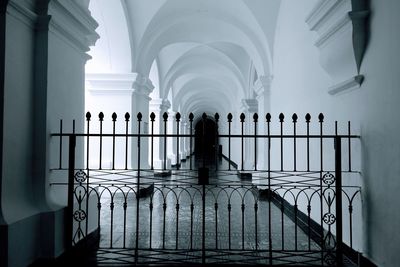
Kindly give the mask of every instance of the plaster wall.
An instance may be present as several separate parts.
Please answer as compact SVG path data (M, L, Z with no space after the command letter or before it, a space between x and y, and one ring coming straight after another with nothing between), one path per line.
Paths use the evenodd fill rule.
M344 179L360 179L362 186L362 237L357 241L357 245L369 259L379 266L396 266L400 259L398 254L400 237L398 231L400 221L399 214L396 210L396 197L400 188L400 183L397 178L400 166L395 161L399 158L400 148L396 137L400 126L397 114L400 94L397 89L400 85L397 77L400 66L397 48L400 44L400 36L396 30L400 23L397 14L400 3L394 0L385 1L385 3L371 1L371 29L370 42L360 72L366 79L360 88L332 96L328 94L328 86L331 80L319 64L319 51L314 45L315 37L304 21L317 1L304 1L300 3L284 0L282 3L275 44L274 65L274 80L272 85L271 108L273 116L278 116L280 111L290 115L296 111L302 120L308 111L311 115L314 123L319 112L325 113L326 131L333 133L334 120L339 121L340 128L345 128L346 121L351 120L354 133L362 135L360 144L352 154L359 159L356 168L361 170L360 178L344 177ZM361 229L357 226L357 235L361 236ZM382 244L392 244L389 246L382 246Z
M6 33L5 37L4 103L3 146L2 153L3 157L1 183L1 207L5 222L1 226L2 235L1 239L2 253L1 266L26 266L40 258L52 258L60 255L64 250L65 209L66 189L50 185L55 182L66 182L66 175L55 176L51 169L55 167L54 158L58 158L51 133L58 131L60 118L70 121L76 117L76 129L83 129L83 121L78 119L83 114L84 100L84 67L87 57L82 48L70 38L66 37L67 33L54 26L53 21L48 28L48 16L40 12L54 12L52 18L57 18L57 8L61 7L57 1L51 1L52 11L47 10L47 6L36 6L33 1L9 1L5 14ZM78 162L82 160L82 151L77 149ZM78 8L71 1L68 8Z
M2 187L2 208L5 219L8 223L12 223L24 218L32 215L38 211L32 206L33 195L30 189L33 185L31 167L33 141L32 137L33 133L33 109L34 75L33 55L34 47L34 38L33 29L14 16L7 14L6 35L6 60L4 94L4 144L2 152L4 156L3 160Z

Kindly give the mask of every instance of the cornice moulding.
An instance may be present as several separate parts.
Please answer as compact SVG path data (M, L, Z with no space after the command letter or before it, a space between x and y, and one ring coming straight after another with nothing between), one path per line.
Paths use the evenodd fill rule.
M125 89L88 89L88 92L93 95L112 95L110 96L122 95L131 96L133 92L133 90Z
M328 20L334 9L336 9L338 5L342 3L347 0L320 0L315 6L306 19L306 22L309 26L311 31L318 31L326 22Z
M363 0L319 0L316 4L305 21L309 26L310 30L316 32L318 36L315 45L319 50L320 54L320 65L332 79L333 83L328 89L328 93L332 95L348 90L359 87L363 81L363 77L360 73L360 68L368 40L367 35L368 30L366 22L368 18L369 12L367 3Z
M49 30L63 37L78 49L84 52L89 51L89 46L94 45L99 36L95 31L98 26L97 22L93 19L88 11L83 10L82 6L78 5L75 1L66 1L54 0L49 3L48 14L52 16L49 25Z
M338 20L328 29L322 34L319 37L315 43L315 44L318 48L322 46L327 42L331 40L335 37L334 35L344 31L346 30L346 27L351 27L351 22L350 18L348 14L346 14L343 16Z
M115 74L109 73L87 73L85 79L88 85L88 89L91 93L98 92L103 94L110 93L114 92L120 94L132 94L133 90L133 84L136 78L136 74L132 73L119 73Z
M337 95L344 92L348 92L354 89L356 89L360 87L364 79L364 76L362 75L358 75L356 76L355 76L350 79L336 85L332 86L328 89L328 93L331 95Z
M30 2L26 1L18 1L18 2L11 0L13 1L9 1L8 5L6 8L6 13L7 13L22 22L26 25L31 28L35 28L36 21L38 17L36 13L34 12L34 8Z

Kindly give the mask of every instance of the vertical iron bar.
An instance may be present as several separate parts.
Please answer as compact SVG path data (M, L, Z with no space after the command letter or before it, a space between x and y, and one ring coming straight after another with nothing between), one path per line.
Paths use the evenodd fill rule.
M352 214L353 210L352 204L350 201L349 208L349 226L350 230L349 228L350 236L350 248L353 248L353 232L352 228L353 224L353 212Z
M191 218L190 233L190 250L194 249L193 248L193 225L194 223L193 221L194 217L193 219L194 211L194 206L193 201L190 206L191 214Z
M149 228L150 226L149 237L149 248L152 249L152 229L153 213L153 196L151 196L149 208L150 210L150 223Z
M124 225L123 228L123 248L126 248L126 220L127 206L126 195L125 198L123 205L124 215L123 214L124 218L123 225Z
M258 202L255 202L254 206L255 220L255 249L257 252L258 248Z
M102 167L102 139L103 127L103 123L104 115L101 111L99 114L100 128L100 135L99 139L100 137L99 152L99 168L101 171Z
M253 116L254 124L254 170L257 171L257 129L258 115L256 112Z
M139 240L139 210L140 204L139 206L140 194L140 182L141 168L140 164L141 158L141 135L140 137L141 131L141 125L142 115L140 112L137 114L138 126L138 130L137 145L138 149L137 154L137 190L136 199L137 197L136 206L136 230L135 251L135 263L138 263Z
M298 243L297 245L298 241L298 211L297 198L294 206L295 228L295 251L299 250L298 249Z
M280 137L281 135L280 142L281 158L280 163L281 161L281 171L283 171L283 165L284 167L283 160L283 130L284 114L282 113L281 112L279 116L280 124Z
M115 125L117 117L117 115L115 112L112 115L113 127L113 134L112 138L113 142L113 146L112 161L113 162L112 165L112 170L115 170Z
M218 208L218 204L216 201L214 206L215 208L215 237L216 235L215 242L215 249L218 249L218 212L217 214Z
M308 112L305 117L307 126L307 170L309 173L310 169L310 155L309 150L310 152L310 147L309 130L309 126L311 118L310 114Z
M271 117L270 113L267 113L266 117L267 125L268 145L267 151L268 153L268 182L268 233L269 253L269 265L272 265L272 223L271 214L272 216L271 207L272 196L271 181L271 162L270 158L271 154L271 146L270 127Z
M230 112L227 117L228 119L228 160L229 158L228 166L228 170L231 170L231 129L232 115Z
M89 144L90 136L89 138L90 128L90 124L91 116L90 112L87 112L86 116L87 122L87 155L86 164L87 170L86 189L86 212L90 211L89 210L89 168L89 148L90 148ZM85 222L85 231L86 237L88 234L88 219L86 219Z
M335 121L335 135L338 136L338 123L339 122Z
M180 168L180 161L179 140L179 131L180 117L181 117L179 112L177 113L176 114L176 124L177 130L176 143L177 141L176 147L177 151L176 152L176 167L178 171Z
M164 123L164 153L163 166L163 170L166 170L167 154L167 127L168 113L166 112L165 111L163 115Z
M231 205L230 200L229 198L228 207L228 238L229 250L231 250Z
M205 183L203 183L202 188L203 193L202 200L202 210L203 208L202 215L202 264L205 264L206 262L206 253L205 249L206 249L205 239L206 229L205 225L206 219L205 221L206 216L205 215L206 209L206 205L205 196L206 198L205 191Z
M180 207L178 202L177 201L176 208L176 250L178 250L178 246L179 234L179 209Z
M151 124L151 170L154 170L154 125L155 115L153 112L150 114Z
M336 182L335 180L336 186L335 190L336 192L336 232L336 254L337 266L342 266L343 260L342 250L343 248L343 237L342 214L342 173L341 150L341 138L336 136L335 141L335 170Z
M214 117L215 119L216 124L215 135L215 150L214 148L215 160L216 169L218 172L218 162L219 154L218 156L219 146L218 125L219 119L219 115L217 112Z
M242 210L242 250L246 249L245 248L244 244L245 242L244 243L245 237L245 231L244 227L245 221L244 214L245 208L244 199L242 199L241 212Z
M296 113L294 113L292 117L293 121L294 140L294 160L293 158L294 162L294 171L296 171L296 163L297 157L296 148L297 150L296 141L296 125L298 117Z
M59 169L62 169L62 149L63 143L62 145L63 133L63 121L61 118L60 123L60 131L59 148Z
M193 131L192 133L193 129L193 120L194 116L193 113L191 113L189 114L190 128L190 153L189 157L190 163L190 170L192 170L192 151L193 139L192 141L193 135L192 137Z
M205 152L205 126L207 117L206 113L203 113L202 118L202 123L203 121L202 128L202 150L203 154L202 152L203 161L202 159L203 164L203 168L205 168L206 163L205 154L206 150Z
M125 170L129 169L128 168L128 133L129 123L130 115L127 111L125 114L126 127L125 136Z
M68 213L68 219L66 223L66 237L67 237L65 241L66 243L66 248L70 249L72 247L73 229L73 217L74 195L74 186L75 164L75 154L76 140L76 136L73 134L69 136L69 147L68 170L68 210L67 215Z
M110 248L114 247L113 246L113 225L114 217L113 219L114 211L114 196L111 196L110 211L111 215L110 230Z
M309 200L307 208L307 212L308 216L307 220L308 226L308 250L311 250L311 209L310 200Z
M245 114L243 113L242 112L240 116L241 126L241 171L245 170L244 169L244 126Z
M321 265L324 266L324 251L325 247L324 240L323 217L323 192L324 194L322 182L323 174L323 124L324 116L321 112L318 117L319 118L320 128L320 180L320 229L320 233L321 241L320 239L321 245Z
M351 159L351 123L352 122L348 121L348 156L349 168L349 172L353 171L352 170Z
M163 211L163 228L162 245L162 249L165 249L165 242L166 226L166 213L167 205L165 201L166 201L165 197L164 196Z
M97 219L98 223L97 228L101 227L100 226L100 217L101 219L100 214L102 206L101 202L100 201L100 195L98 198L97 206L98 210ZM100 187L101 187L100 183L99 186Z
M281 200L281 243L282 247L281 248L283 252L284 250L284 208L283 197Z
M87 136L86 157L87 155L86 160L86 169L89 170L89 142L90 124L91 115L90 112L88 112L86 113L87 127ZM72 128L75 128L75 123L74 121L74 127Z

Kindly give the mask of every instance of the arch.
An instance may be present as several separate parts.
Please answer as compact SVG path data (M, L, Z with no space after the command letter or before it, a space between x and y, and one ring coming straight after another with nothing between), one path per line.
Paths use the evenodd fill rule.
M95 46L91 48L89 53L93 58L87 62L86 71L92 73L130 73L132 69L132 65L133 51L132 47L133 43L130 39L132 35L126 16L126 8L123 1L91 0L89 7L91 14L98 22L100 26L95 30L99 33L100 37Z
M227 86L215 78L213 77L194 77L191 79L184 79L180 88L177 93L174 97L174 104L173 108L177 110L179 104L182 112L189 111L181 107L189 105L199 97L199 94L203 95L211 100L220 100L224 99L224 101L219 101L219 107L221 108L229 107L230 109L238 96L235 92L229 92L229 86ZM181 77L183 80L184 76Z
M229 16L225 16L215 13L209 13L205 14L192 14L185 16L178 17L174 16L160 16L159 20L155 19L149 25L137 49L142 51L134 65L134 69L145 75L149 72L151 63L162 48L168 45L179 42L190 42L203 43L223 42L236 44L244 49L249 55L259 73L269 73L271 66L271 61L267 42L259 39L266 38L257 36L246 24L239 21L235 17ZM217 24L219 31L214 31Z
M183 54L174 61L164 76L163 83L161 87L165 88L164 95L167 95L171 84L181 75L188 73L198 73L207 76L218 76L229 81L234 81L236 87L244 91L246 86L244 74L237 64L240 62L235 62L228 55L221 51L209 46L199 45ZM249 57L247 61L250 61Z

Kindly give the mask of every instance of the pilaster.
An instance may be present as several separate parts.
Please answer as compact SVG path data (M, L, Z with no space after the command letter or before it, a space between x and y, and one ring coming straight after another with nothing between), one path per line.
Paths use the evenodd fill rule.
M155 120L155 131L153 132L160 134L164 134L165 126L163 115L171 106L170 102L166 99L152 99L150 103L150 111L155 113L156 117ZM168 149L164 152L164 138L154 138L154 149L155 147L154 156L155 156L154 161L154 169L164 169L164 153L167 153ZM170 169L171 165L171 161L166 157L165 165L166 169ZM168 131L168 124L167 129Z
M140 74L137 74L132 86L133 90L132 95L132 104L131 108L132 112L132 133L137 134L139 129L138 128L139 123L137 118L139 111L142 115L140 124L141 126L140 133L148 133L149 125L149 104L151 99L149 96L152 91L153 91L154 87L152 83L149 78L144 76ZM141 147L140 146L141 153L140 168L149 168L148 155L148 147L149 142L148 138L142 138L140 143ZM137 142L133 141L132 144L132 165L135 169L138 167Z
M254 126L253 115L258 112L258 101L255 99L242 99L241 104L241 111L245 114L244 133L248 135L254 134ZM254 144L254 140L249 138L245 138L244 143L244 162L243 167L244 171L249 171L254 170L255 166L254 150L255 148ZM241 166L238 167L241 169Z
M256 82L255 82L253 87L256 94L256 98L258 102L258 113L259 117L258 128L258 134L265 134L265 118L266 114L270 112L271 98L271 86L273 79L273 75L268 76L260 76ZM265 143L263 139L259 138L257 141L257 168L262 169L266 167L267 152L264 148Z

